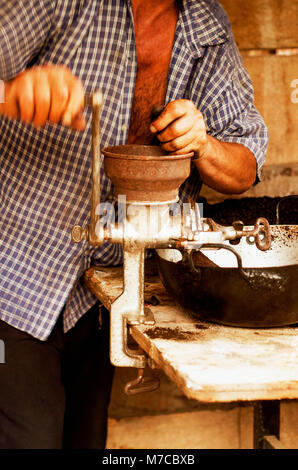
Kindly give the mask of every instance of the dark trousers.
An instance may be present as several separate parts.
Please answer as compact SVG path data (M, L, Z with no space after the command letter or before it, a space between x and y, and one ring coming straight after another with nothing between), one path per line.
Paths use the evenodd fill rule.
M114 369L109 360L109 328L108 311L102 308L102 327L99 323L99 308L97 304L85 314L70 331L64 335L61 315L47 341L40 341L0 320L0 338L5 343L5 364L0 364L0 448L5 449L100 449L105 447L107 428L107 413Z

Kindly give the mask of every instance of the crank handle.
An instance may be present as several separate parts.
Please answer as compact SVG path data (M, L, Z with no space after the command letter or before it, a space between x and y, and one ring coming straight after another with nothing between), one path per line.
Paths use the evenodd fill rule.
M270 227L269 223L267 219L263 217L259 217L256 221L253 230L243 230L240 236L254 237L254 241L258 249L262 251L268 251L271 247L271 240L272 242ZM260 236L263 235L263 238Z

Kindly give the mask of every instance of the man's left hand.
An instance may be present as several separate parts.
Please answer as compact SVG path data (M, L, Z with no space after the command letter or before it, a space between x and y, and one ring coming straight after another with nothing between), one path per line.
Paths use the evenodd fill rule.
M203 116L191 100L181 99L169 103L162 112L157 119L153 121L150 127L151 132L156 134L161 143L161 147L167 152L171 154L183 154L191 152L195 152L195 158L204 155L208 142L206 128Z

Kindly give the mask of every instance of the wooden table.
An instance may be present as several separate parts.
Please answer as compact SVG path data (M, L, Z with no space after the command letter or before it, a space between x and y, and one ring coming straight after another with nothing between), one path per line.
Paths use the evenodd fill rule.
M203 322L177 304L164 288L157 274L155 265L152 261L146 264L145 289L145 301L153 312L156 322L154 326L141 325L130 327L130 332L133 338L146 353L177 385L188 398L195 399L203 403L222 403L240 401L255 401L255 447L279 447L279 409L280 399L298 399L298 327L262 329L235 328ZM109 310L114 299L120 295L123 287L122 274L122 267L110 268L92 267L85 274L85 281L87 285L105 307ZM269 434L273 437L264 439Z

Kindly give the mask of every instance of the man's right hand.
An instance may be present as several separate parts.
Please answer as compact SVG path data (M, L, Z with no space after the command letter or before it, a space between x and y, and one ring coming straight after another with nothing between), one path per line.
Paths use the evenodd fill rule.
M20 119L26 123L32 123L37 127L41 127L48 121L52 123L58 123L60 120L63 125L71 127L77 130L84 130L86 123L82 113L84 106L84 89L82 83L79 78L75 77L67 67L59 65L50 65L39 66L28 69L18 75L11 82L5 82L4 87L5 94L4 98L5 102L0 104L0 114L16 119Z

